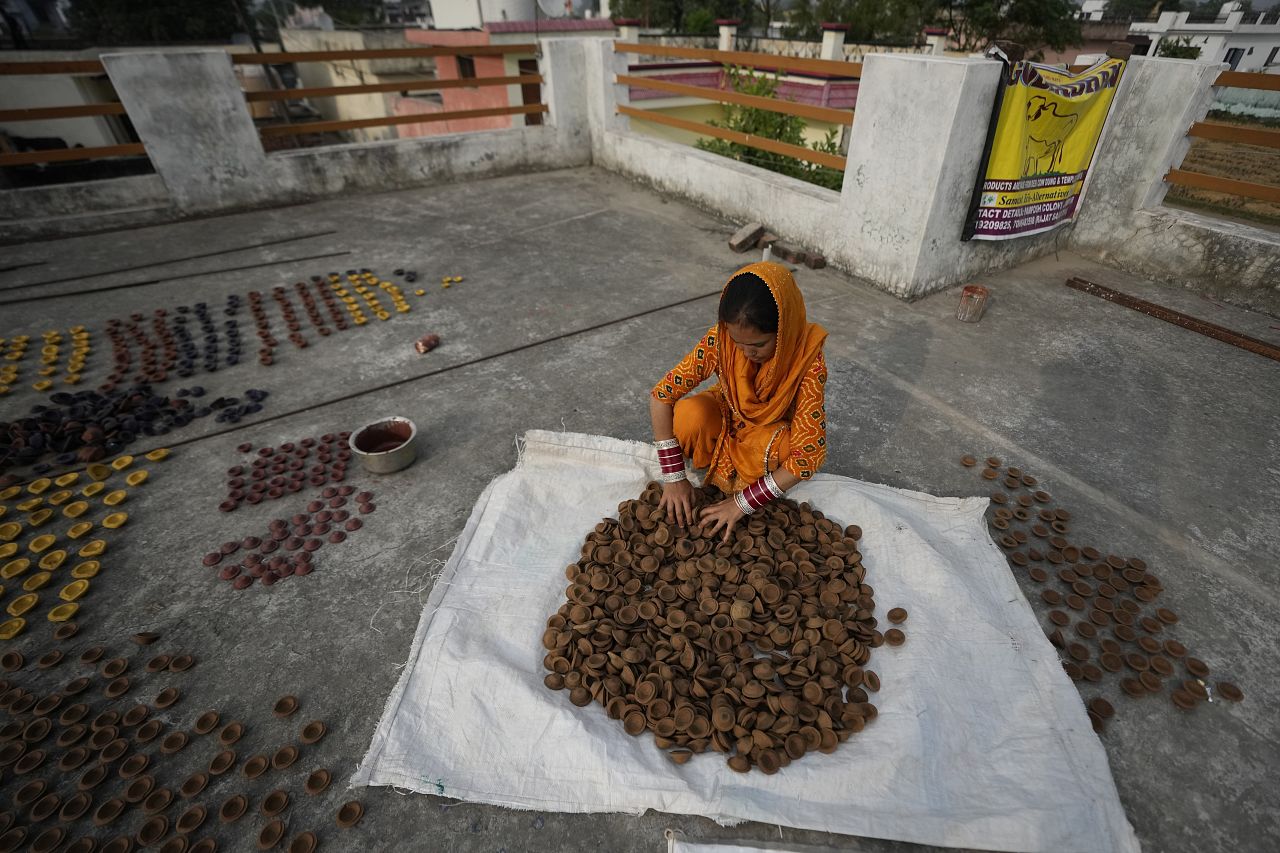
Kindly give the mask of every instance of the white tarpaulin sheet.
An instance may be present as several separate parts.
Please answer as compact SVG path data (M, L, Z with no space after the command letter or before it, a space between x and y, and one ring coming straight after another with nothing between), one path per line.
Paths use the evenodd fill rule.
M801 828L949 846L1022 851L1136 851L1139 846L1122 810L1104 752L1079 697L985 528L986 498L939 498L824 474L794 488L792 498L813 503L841 525L860 524L867 579L876 589L877 617L893 605L909 608L906 645L876 649L869 665L881 676L877 719L830 755L810 755L774 775L734 773L718 754L705 754L677 767L645 736L632 738L596 704L579 709L543 684L541 637L546 619L564 599L566 565L576 559L586 533L623 500L637 496L658 471L651 446L600 437L539 431L527 433L522 459L514 470L494 480L481 495L427 604L404 673L393 693L353 783L396 786L470 801L549 811L640 813L647 809L706 816L724 823L752 820Z

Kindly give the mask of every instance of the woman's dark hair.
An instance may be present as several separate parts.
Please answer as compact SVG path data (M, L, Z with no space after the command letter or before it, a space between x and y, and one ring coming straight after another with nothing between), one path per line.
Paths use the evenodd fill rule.
M718 318L720 322L727 324L740 324L753 327L764 333L776 333L778 325L778 310L776 302L766 283L758 276L752 273L742 273L732 279L725 290L720 303Z

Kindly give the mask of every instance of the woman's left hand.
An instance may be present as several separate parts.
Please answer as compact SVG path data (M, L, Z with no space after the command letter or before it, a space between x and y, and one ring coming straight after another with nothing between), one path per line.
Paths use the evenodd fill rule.
M735 526L744 515L734 499L731 497L703 509L700 515L700 519L708 536L714 536L723 527L723 540L727 542ZM709 528L705 528L707 524L711 524Z

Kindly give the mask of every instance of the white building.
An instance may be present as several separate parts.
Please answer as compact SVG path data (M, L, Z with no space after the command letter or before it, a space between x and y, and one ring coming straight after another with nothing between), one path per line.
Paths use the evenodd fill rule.
M1227 63L1233 71L1280 73L1280 10L1246 14L1240 10L1242 4L1230 1L1222 6L1216 20L1209 22L1190 21L1188 12L1162 12L1157 22L1136 22L1130 25L1130 35L1148 36L1152 42L1147 55L1157 55L1160 41L1189 39L1190 44L1200 48L1199 61L1209 63Z

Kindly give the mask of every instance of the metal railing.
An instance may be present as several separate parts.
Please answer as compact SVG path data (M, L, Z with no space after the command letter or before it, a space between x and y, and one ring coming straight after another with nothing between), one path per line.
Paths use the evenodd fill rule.
M1164 181L1172 186L1206 190L1280 205L1280 185L1259 183L1179 168L1171 168L1164 177ZM1280 150L1280 130L1246 127L1218 122L1196 122L1188 129L1188 135L1194 139L1204 139L1257 146ZM1218 74L1214 86L1274 91L1280 91L1280 75L1228 71Z
M278 65L295 63L353 61L410 58L432 58L446 56L488 57L514 54L534 56L538 50L536 44L502 44L498 45L430 46L407 48L232 54L234 64ZM287 101L315 97L338 97L374 93L432 91L471 88L541 85L544 81L542 74L522 74L517 76L506 76L448 79L422 78L369 84L248 91L244 93L247 102ZM540 103L352 119L305 121L264 125L259 128L260 135L265 138L336 132L361 129L501 116L540 115L548 112L547 105Z
M861 74L861 64L855 63L744 52L629 43L616 43L616 52L717 63L726 67L741 67L785 74L789 72L820 76L829 79L857 79ZM652 77L620 74L615 80L619 84L717 103L743 106L840 125L851 125L854 114L852 110L844 110L740 93L721 88L680 84ZM658 124L793 158L827 168L844 171L846 157L665 114L658 111L619 105L618 112L631 118Z
M58 148L12 153L0 153L0 167L92 160L146 154L142 143L125 143L103 146ZM69 119L89 117L127 115L124 104L117 102L0 110L0 123ZM69 60L62 61L0 62L0 76L20 76L105 74L105 70L100 60Z

